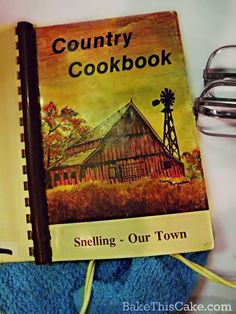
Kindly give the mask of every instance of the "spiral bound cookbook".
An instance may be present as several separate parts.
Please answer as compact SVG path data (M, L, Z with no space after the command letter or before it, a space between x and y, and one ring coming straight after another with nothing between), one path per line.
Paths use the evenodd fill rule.
M206 195L200 155L192 111L192 102L188 85L177 15L175 12L162 12L53 26L36 27L26 21L18 23L15 36L12 30L3 29L0 35L4 43L1 53L1 69L5 76L0 89L2 111L1 116L1 179L0 262L6 262L35 260L38 264L56 261L137 257L206 250L213 248L213 240L210 214Z

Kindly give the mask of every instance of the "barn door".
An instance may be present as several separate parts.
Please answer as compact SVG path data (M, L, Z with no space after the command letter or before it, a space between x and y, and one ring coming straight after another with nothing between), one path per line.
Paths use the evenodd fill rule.
M121 182L128 182L138 180L145 176L146 176L146 171L144 162L143 161L127 160L129 161L125 161L125 163L119 165L119 177Z

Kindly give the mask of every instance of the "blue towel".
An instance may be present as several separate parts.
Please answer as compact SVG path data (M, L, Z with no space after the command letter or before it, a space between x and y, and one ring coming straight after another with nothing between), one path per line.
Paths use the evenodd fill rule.
M170 256L97 261L89 309L89 313L113 314L120 313L125 309L124 313L139 313L144 305L150 306L150 313L171 313L171 304L176 304L180 305L186 303L188 299L191 295L199 276L193 271L181 263ZM8 314L53 314L64 314L77 313L80 309L83 297L83 289L88 262L65 262L41 266L30 263L0 264L0 312ZM199 253L191 253L184 255L188 258L202 265L206 263L208 252L201 252ZM139 311L133 311L135 305ZM170 305L170 309L162 307ZM153 310L154 305L156 307L154 312Z

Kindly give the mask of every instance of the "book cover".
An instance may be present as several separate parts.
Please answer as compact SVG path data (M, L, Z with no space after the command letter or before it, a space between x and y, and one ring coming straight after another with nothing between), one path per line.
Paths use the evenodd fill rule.
M54 261L118 258L157 255L208 250L213 247L213 239L210 212L208 206L192 109L192 101L188 84L177 14L173 12L163 12L53 26L37 27L27 22L18 23L15 36L13 28L0 31L5 46L1 51L1 68L6 78L0 87L1 103L3 107L0 126L2 151L0 164L2 176L1 182L0 262L35 261L39 264Z
M188 85L182 45L176 12L156 13L63 25L44 27L40 27L36 29L44 161L52 251L54 260L125 257L153 255L202 250L212 248L212 232L198 145L196 139L191 98ZM199 225L203 231L199 234Z

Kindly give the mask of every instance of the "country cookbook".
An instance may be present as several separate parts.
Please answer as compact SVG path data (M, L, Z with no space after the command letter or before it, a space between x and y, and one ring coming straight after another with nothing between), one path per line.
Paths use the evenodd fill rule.
M192 111L192 103L187 78L178 20L176 12L162 12L51 26L35 27L27 22L19 22L16 29L17 38L19 94L21 138L21 156L25 162L23 168L25 201L28 222L28 236L31 242L29 256L17 247L21 236L5 228L0 240L1 261L35 260L39 263L64 260L100 259L157 255L205 250L213 248L213 240L210 215L206 194L200 155ZM21 209L16 206L3 215L5 224Z

